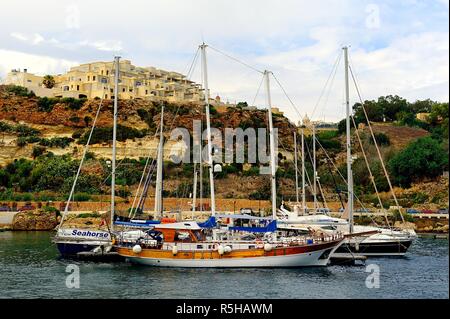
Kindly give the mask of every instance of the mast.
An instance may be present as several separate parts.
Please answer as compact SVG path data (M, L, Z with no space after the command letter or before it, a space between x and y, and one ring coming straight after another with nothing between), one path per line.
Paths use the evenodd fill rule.
M302 198L303 214L306 214L306 198L305 179L305 165L304 146L304 132L302 128L301 133L301 143L302 163Z
M296 202L298 205L299 201L299 195L298 178L298 161L297 156L298 158L297 149L297 142L296 131L294 131L294 152L295 170L295 179L296 197Z
M271 72L266 70L264 72L265 78L266 90L267 96L269 129L270 145L270 157L271 179L272 201L272 217L275 221L276 217L276 199L277 201L276 192L276 176L275 153L275 144L273 128L272 113L272 105L270 91L270 82L269 77Z
M313 123L312 128L313 150L313 193L314 203L314 212L318 211L317 210L317 181L316 162L316 147L315 130L315 126Z
M116 55L115 60L115 74L114 97L114 107L113 132L112 156L111 186L111 212L110 229L112 232L114 225L115 201L115 188L116 166L116 149L117 127L118 103L118 85L119 79L120 57Z
M212 141L211 135L210 118L209 101L210 95L209 97L208 78L207 70L206 49L207 45L204 43L200 46L202 54L203 77L203 81L205 92L205 102L207 128L208 150L208 159L209 173L210 185L211 207L211 215L215 217L215 196L214 187L213 164Z
M350 115L349 86L349 74L348 47L345 46L343 49L344 53L345 69L345 85L346 123L346 135L347 157L347 172L348 194L348 203L347 207L349 216L349 232L353 234L353 180L352 169L351 146L351 142Z
M193 191L192 209L192 218L194 221L194 213L196 209L196 205L197 191L197 181L198 171L197 173L195 162L194 164L194 174Z
M162 105L161 109L160 132L160 136L158 148L157 161L157 167L156 184L155 209L155 213L159 215L161 219L163 214L162 199L162 193L163 183L162 179L163 167L163 154L164 142L163 127L164 109L164 105Z

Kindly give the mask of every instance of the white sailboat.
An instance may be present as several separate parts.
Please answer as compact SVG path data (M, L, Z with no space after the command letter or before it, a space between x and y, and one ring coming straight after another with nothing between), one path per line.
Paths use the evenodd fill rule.
M353 254L368 256L401 256L405 254L412 243L417 236L413 230L397 230L379 227L354 225L353 217L354 207L353 180L352 165L350 121L349 80L348 48L344 46L345 76L346 118L346 133L347 167L348 201L343 218L334 218L326 214L321 213L317 213L316 197L315 195L316 189L315 185L313 190L314 196L314 212L308 216L304 208L301 215L287 210L282 206L279 211L279 221L280 227L288 229L314 226L319 228L324 231L342 231L346 234L353 234L353 236L346 238L343 244L336 250L335 255L352 253ZM364 234L371 232L377 232L369 236L358 236L359 233ZM314 186L316 182L316 171L314 163ZM303 139L302 133L302 159L304 158ZM303 196L303 200L302 207L306 207L305 197ZM304 195L305 183L303 178L303 195ZM303 176L305 174L303 161L302 166ZM312 158L315 163L315 151ZM313 145L315 145L315 139L313 136Z
M76 185L89 145L90 141L101 106L99 107L85 147L84 152L69 195L57 232L53 240L62 256L66 257L99 256L116 256L111 254L112 244L112 235L114 230L115 198L116 153L117 116L118 110L118 86L120 63L120 57L115 57L115 74L114 97L113 124L111 178L111 198L110 219L109 228L103 229L91 229L68 227L64 227L64 223L68 214L69 206L72 199Z

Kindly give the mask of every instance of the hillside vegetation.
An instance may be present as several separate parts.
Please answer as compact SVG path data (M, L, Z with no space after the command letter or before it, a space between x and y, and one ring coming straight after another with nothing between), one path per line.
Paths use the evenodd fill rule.
M99 105L99 100L58 99L40 98L20 87L0 86L0 144L0 200L54 200L66 198L80 159L80 155ZM422 183L437 182L437 193L442 194L443 183L440 177L448 168L448 103L439 103L428 100L411 103L397 96L386 96L374 101L366 101L365 105L381 152L394 184L400 195L406 189L419 189ZM76 191L76 200L93 200L99 195L109 193L110 178L109 155L105 150L109 150L112 136L112 101L104 100L91 142L94 146L85 163ZM161 103L137 99L120 101L118 135L120 153L128 154L154 147L157 142L155 133L160 121ZM327 201L345 201L346 186L339 174L346 176L345 157L345 138L342 121L336 130L318 131L319 146L317 159L320 181ZM267 175L259 175L260 163L250 165L233 163L224 165L221 173L216 173L216 185L218 197L229 198L270 199L270 186ZM283 116L275 115L273 124L279 129L279 166L277 172L279 200L293 200L295 196L295 169L292 160L294 126ZM263 110L244 110L238 106L219 113L212 107L212 126L223 131L226 127L232 128L267 127L267 113ZM166 196L187 197L192 192L193 164L177 164L167 161L165 165L164 187ZM165 103L165 134L167 139L171 129L180 126L192 131L193 121L202 119L203 106L199 104L181 104ZM130 196L136 187L145 164L144 156L121 157L119 163L117 175L118 195L126 198ZM357 196L367 203L377 204L373 188L358 141L353 134L352 141L355 155L354 166L354 177ZM358 130L378 187L381 192L387 192L389 188L369 130L366 125ZM420 191L405 194L412 206L432 202L441 206L448 206L448 198L431 194L423 196ZM306 140L307 158L306 167L309 177L313 176L309 152L312 148L312 139L307 135ZM356 124L365 123L361 105L355 103L354 110ZM430 113L426 121L416 120L416 113ZM208 179L204 177L204 196L208 196ZM386 197L386 206L393 203ZM308 191L308 201L313 198Z

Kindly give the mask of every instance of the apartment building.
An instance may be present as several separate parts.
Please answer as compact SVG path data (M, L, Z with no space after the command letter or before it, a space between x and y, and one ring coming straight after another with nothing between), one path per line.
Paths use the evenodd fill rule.
M42 85L43 77L28 73L26 69L24 71L12 70L7 76L4 83L24 86L33 91L39 96L69 97L94 99L99 98L110 99L114 97L114 62L100 62L86 63L71 68L66 74L54 75L55 86L49 90ZM139 67L132 65L129 60L121 60L118 90L118 97L122 99L145 98L156 100L166 100L171 102L182 101L200 101L204 99L203 90L199 84L189 80L180 73L161 70L153 67Z

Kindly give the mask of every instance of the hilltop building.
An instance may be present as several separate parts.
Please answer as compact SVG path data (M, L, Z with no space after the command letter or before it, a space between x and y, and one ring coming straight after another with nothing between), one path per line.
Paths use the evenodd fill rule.
M24 70L13 70L9 72L3 83L23 86L35 92L37 96L58 97L68 97L93 99L98 97L107 99L114 98L114 62L96 62L83 64L71 68L67 73L53 76L55 80L55 86L47 89L43 84L44 77L32 74ZM129 60L120 60L119 99L147 98L153 100L166 100L171 102L182 101L200 101L204 99L204 92L200 85L188 79L180 73L161 70L153 67L139 67L132 65Z

